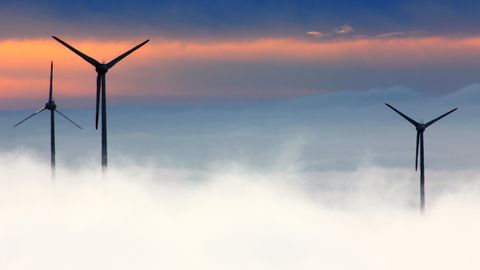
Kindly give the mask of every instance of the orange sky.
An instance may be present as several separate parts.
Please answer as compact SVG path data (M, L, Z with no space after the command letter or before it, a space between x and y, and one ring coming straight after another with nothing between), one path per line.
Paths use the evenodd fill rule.
M301 39L264 39L245 41L230 41L167 40L160 38L152 38L151 42L118 64L109 74L115 74L113 79L108 81L109 95L148 95L140 90L144 80L150 81L150 89L154 84L157 74L162 74L166 71L182 74L183 70L176 65L188 66L189 62L203 61L209 63L221 62L250 64L254 66L260 63L273 63L277 65L289 65L313 63L377 67L402 67L456 63L474 63L480 55L480 37L430 37L394 38L388 39L374 38L335 40L326 41ZM85 97L94 95L95 72L91 66L52 39L0 40L0 99L13 98L41 97L45 95L48 88L49 61L54 60L56 65L55 76L55 87L60 95ZM77 48L100 61L108 61L141 41L123 41L101 42L90 40L71 40L64 38ZM175 83L164 84L159 80L157 92L158 96L193 95L203 95L185 90L179 94L175 92ZM184 84L197 85L195 78L186 77Z

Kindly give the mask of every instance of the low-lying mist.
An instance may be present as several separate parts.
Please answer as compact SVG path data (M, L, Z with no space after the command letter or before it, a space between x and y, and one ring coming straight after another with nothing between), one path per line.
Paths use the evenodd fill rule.
M325 170L304 172L283 164L269 170L260 171L235 163L213 165L207 170L194 170L134 165L112 166L106 178L102 178L99 167L87 164L75 169L59 167L55 183L51 181L49 164L31 155L12 152L0 154L0 269L73 269L207 269L211 270L302 269L480 269L480 260L477 253L480 247L480 171L471 170L427 171L427 212L423 217L418 210L418 175L413 170L384 168L370 164L350 171Z

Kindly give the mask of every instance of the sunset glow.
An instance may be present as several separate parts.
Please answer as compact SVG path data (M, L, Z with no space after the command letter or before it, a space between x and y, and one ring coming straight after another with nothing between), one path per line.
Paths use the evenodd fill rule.
M183 69L177 65L200 62L214 63L244 63L248 65L255 65L259 63L271 63L275 65L328 64L369 67L407 68L414 65L428 66L443 63L454 63L467 65L480 55L480 37L451 38L447 37L423 37L421 38L367 38L350 40L314 41L295 39L264 39L236 41L229 40L221 41L173 40L158 38L133 57L128 59L128 65L122 64L115 67L120 77L128 76L142 78L146 76L152 76L151 80L158 74L166 70L170 73L183 73ZM48 62L52 60L61 68L56 78L60 94L66 96L88 96L93 93L88 90L92 85L94 77L91 66L75 55L50 39L17 40L12 39L0 41L0 50L2 54L0 61L4 64L0 68L1 73L10 75L0 79L0 97L12 97L10 90L15 90L15 95L22 97L37 97L44 94ZM124 41L110 41L79 40L71 42L84 52L100 61L108 61L130 48L133 43ZM183 95L175 91L174 86L163 86L160 81L158 89L149 89L147 93L142 88L144 82L129 80L128 84L111 81L112 95L133 95L174 96ZM192 84L192 89L182 89L192 95L201 96L203 92L198 92L193 88L197 83L194 78L187 78L186 85Z

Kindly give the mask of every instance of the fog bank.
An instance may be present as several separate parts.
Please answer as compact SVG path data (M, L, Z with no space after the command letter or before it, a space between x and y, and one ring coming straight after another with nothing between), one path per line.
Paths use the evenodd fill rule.
M333 171L301 172L287 166L280 166L269 171L257 171L234 163L199 171L133 165L111 168L108 179L103 180L97 167L87 165L75 170L60 168L56 182L50 182L48 165L29 155L11 153L0 155L0 269L284 269L479 269L480 262L476 253L479 247L480 204L479 189L480 173L476 171L427 171L427 214L422 217L418 212L418 179L413 170L399 169L386 169L375 166L364 166L352 171Z

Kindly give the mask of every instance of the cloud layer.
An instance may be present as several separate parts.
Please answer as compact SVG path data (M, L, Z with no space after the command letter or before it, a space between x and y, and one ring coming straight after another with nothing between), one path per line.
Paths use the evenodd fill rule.
M35 1L31 0L21 1L4 0L0 4L0 23L5 26L0 31L0 36L10 38L27 38L48 36L53 32L64 35L71 34L78 36L98 39L115 37L136 36L148 33L176 38L233 37L237 38L286 37L299 36L312 27L320 27L324 29L332 29L342 24L349 25L367 35L412 29L416 29L420 26L425 30L437 34L478 34L478 26L477 15L480 7L477 1L459 1L445 0L434 1L422 0L413 2L404 0L361 3L352 0L330 1L315 1L301 0L293 2L286 0L243 1L233 0L226 4L220 1L212 1L207 4L191 0L174 1L170 0L160 2L151 0L134 1L130 0L104 1L100 2L92 0L63 2L58 0Z
M199 173L158 168L130 166L111 169L108 180L101 178L98 171L88 168L60 171L56 183L49 180L49 167L28 156L7 155L3 153L0 157L0 168L3 176L0 180L0 218L2 226L0 233L0 266L6 270L29 269L130 269L134 268L149 269L169 268L182 269L329 269L449 269L456 267L464 269L477 269L480 265L476 255L480 238L477 228L480 224L479 173L464 171L439 171L431 174L436 178L428 185L428 214L421 218L416 207L417 183L407 171L395 169L364 168L351 172L322 171L310 176L282 169L262 173L239 167L225 167Z
M479 37L452 38L444 37L395 37L391 34L383 37L339 40L273 39L265 39L238 41L226 40L177 40L153 38L151 42L117 65L108 75L109 96L200 98L205 97L228 98L274 98L304 95L308 93L353 90L358 91L400 85L426 92L439 94L450 92L478 81L475 71L476 57L480 55ZM4 63L0 69L0 96L4 102L10 103L17 98L39 98L45 96L48 86L48 66L51 59L56 62L55 85L58 95L70 97L94 97L95 73L91 66L53 40L47 39L29 40L4 40L0 42L0 49L5 52L0 60ZM64 38L95 59L108 61L140 42L123 41L75 40Z

